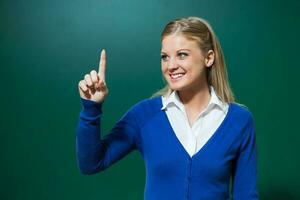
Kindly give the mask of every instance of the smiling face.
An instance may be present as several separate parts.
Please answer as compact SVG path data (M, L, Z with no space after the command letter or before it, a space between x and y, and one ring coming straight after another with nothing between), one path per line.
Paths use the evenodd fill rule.
M167 36L162 40L161 59L161 66L162 72L169 86L173 90L181 91L188 89L196 89L201 87L201 84L206 84L206 67L210 67L210 60L205 58L196 42L197 41L188 40L185 36L181 35L172 34Z

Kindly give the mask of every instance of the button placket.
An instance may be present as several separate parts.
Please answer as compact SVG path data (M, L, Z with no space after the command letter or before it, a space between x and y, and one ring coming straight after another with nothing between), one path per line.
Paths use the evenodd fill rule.
M192 162L192 158L189 158L188 163L187 178L187 184L186 195L186 199L190 199L190 193L191 177L191 172Z

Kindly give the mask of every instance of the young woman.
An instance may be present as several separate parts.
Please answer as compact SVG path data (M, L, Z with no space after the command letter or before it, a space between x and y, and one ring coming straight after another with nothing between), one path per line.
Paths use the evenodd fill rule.
M94 70L85 75L84 79L79 82L79 90L83 108L80 114L77 132L77 153L78 165L82 173L91 174L102 171L134 150L138 150L141 154L146 166L146 182L144 196L145 200L181 200L185 199L198 200L217 200L233 198L239 200L258 199L258 193L256 184L257 174L255 131L253 117L251 113L246 107L234 102L234 97L228 82L226 68L221 47L217 38L208 22L198 17L186 17L169 22L164 29L161 36L161 65L162 73L167 83L165 87L150 98L145 99L137 103L128 110L114 126L108 134L101 138L101 129L102 105L109 92L105 82L105 51L101 51L101 58L99 66L99 74Z

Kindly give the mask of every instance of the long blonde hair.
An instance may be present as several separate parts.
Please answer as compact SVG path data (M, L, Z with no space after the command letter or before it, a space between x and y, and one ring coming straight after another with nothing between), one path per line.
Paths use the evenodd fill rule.
M201 18L197 17L187 17L173 20L166 25L161 35L161 42L167 36L173 34L180 34L184 36L190 40L196 41L199 47L205 55L209 50L213 50L215 55L215 59L213 65L210 67L208 67L206 72L208 84L213 86L217 96L219 97L221 101L226 103L235 102L234 95L229 85L227 71L224 58L223 52L220 44L218 39L213 30L207 21ZM169 95L172 91L169 87L164 78L162 79L166 84L166 86L153 94L151 97L161 96Z

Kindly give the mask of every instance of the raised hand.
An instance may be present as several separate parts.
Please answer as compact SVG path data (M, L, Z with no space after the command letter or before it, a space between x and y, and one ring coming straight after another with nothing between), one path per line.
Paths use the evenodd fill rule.
M99 103L103 102L108 94L108 89L106 85L105 79L106 59L106 53L104 49L101 52L101 54L99 64L99 69L98 73L94 70L84 76L84 79L79 81L78 86L80 97L87 100L91 100L97 103Z

